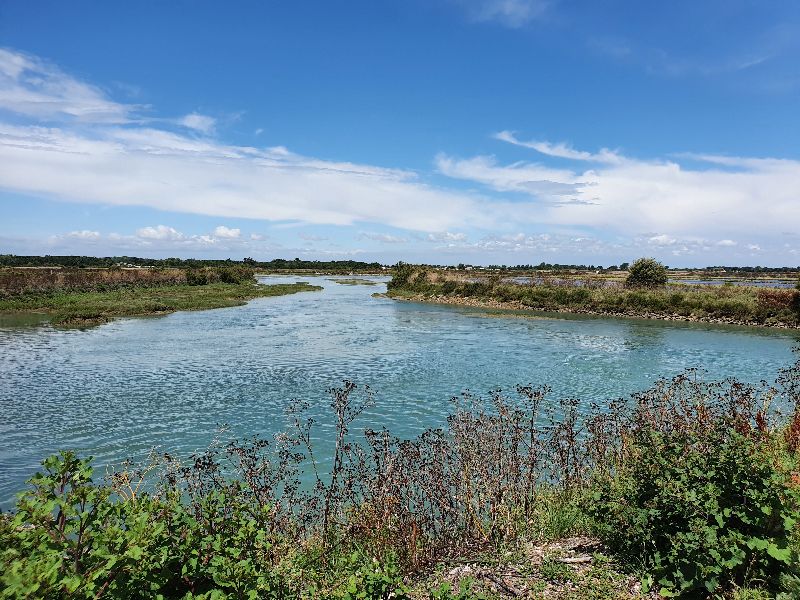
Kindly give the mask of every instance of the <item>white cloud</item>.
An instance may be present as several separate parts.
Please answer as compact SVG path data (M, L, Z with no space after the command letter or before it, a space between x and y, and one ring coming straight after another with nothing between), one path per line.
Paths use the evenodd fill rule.
M298 238L308 241L325 241L329 239L327 236L324 236L302 232L298 234Z
M500 165L493 159L485 157L458 159L443 155L437 157L437 165L442 173L451 177L483 184L491 190L524 192L538 202L535 209L539 223L546 225L591 228L628 235L651 231L671 238L699 238L713 236L723 240L743 236L774 236L784 230L784 222L800 222L800 205L796 191L800 185L800 161L784 159L691 155L691 161L700 165L687 166L676 160L641 160L614 154L619 160L596 164L590 169L553 169L536 164L522 162ZM575 157L584 155L581 151L570 150ZM523 214L533 209L526 207L518 212Z
M0 188L80 202L147 206L163 210L223 217L302 221L307 223L345 225L361 221L423 231L437 231L469 223L476 226L490 226L496 218L481 205L481 200L466 194L439 189L415 181L414 173L356 164L324 161L278 150L228 146L148 128L135 129L95 128L92 136L66 129L0 124L0 161L6 166L0 173Z
M150 226L138 229L135 234L140 238L148 240L183 240L185 237L182 233L171 227L163 225L158 225L154 227Z
M665 234L660 234L648 238L648 243L658 246L669 246L674 245L679 242L674 238Z
M214 230L214 236L221 238L231 239L235 239L240 237L241 231L239 228L229 228L225 226L219 225Z
M439 153L434 161L439 172L449 177L473 181L489 185L494 190L505 192L519 192L540 197L557 197L574 194L580 182L576 175L565 169L556 169L533 163L518 162L506 167L499 167L494 157L480 156L467 159L455 159Z
M552 2L548 0L456 0L467 12L470 18L476 21L494 21L511 28L519 28L540 17L544 14Z
M406 238L387 234L368 232L361 232L359 235L359 239L377 241L383 243L395 244L404 243L408 241Z
M69 237L77 239L86 240L96 240L100 238L100 234L98 231L84 230L78 231L73 231L67 234Z
M493 135L493 138L510 143L514 145L535 150L540 153L548 156L573 160L614 164L622 162L624 158L617 152L604 148L596 153L576 150L570 145L563 143L558 143L554 144L549 142L532 140L527 142L517 139L513 132L507 131L502 131Z
M216 119L209 116L196 113L191 113L179 119L178 123L188 128L204 134L209 134L213 133L216 125Z
M724 239L717 242L716 243L717 246L728 247L734 247L738 245L736 241L728 239Z
M52 120L70 119L84 122L107 123L123 123L130 120L130 114L139 107L113 102L98 88L70 77L54 66L36 57L20 52L0 48L0 108L19 114L41 119Z
M440 232L432 233L428 234L427 239L434 242L461 242L466 241L467 237L465 233L458 232L458 233L449 232L445 231L446 232Z

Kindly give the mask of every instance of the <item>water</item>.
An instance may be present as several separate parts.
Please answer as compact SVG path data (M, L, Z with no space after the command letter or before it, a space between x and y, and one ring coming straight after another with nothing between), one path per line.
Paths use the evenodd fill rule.
M86 330L61 330L42 325L39 319L0 319L0 507L6 508L45 455L66 447L94 455L99 465L145 456L153 446L185 455L208 445L222 422L231 425L231 435L269 434L286 428L284 409L291 398L309 399L320 421L319 438L330 430L325 389L347 378L373 387L378 401L361 425L386 426L400 436L413 436L425 428L442 424L449 408L449 398L466 388L483 393L496 388L510 389L517 384L551 384L554 398L571 395L587 401L620 396L645 388L660 376L673 376L688 367L703 367L713 379L732 375L753 382L772 377L778 368L789 364L800 333L705 325L619 319L498 317L485 311L400 302L370 296L386 286L341 285L322 277L268 278L272 282L306 280L323 286L325 291L254 300L244 307L174 314L156 318L124 319Z
M728 285L767 288L776 288L789 289L793 288L797 285L797 281L785 280L758 280L736 279L670 279L669 283L689 285L712 286L719 286Z

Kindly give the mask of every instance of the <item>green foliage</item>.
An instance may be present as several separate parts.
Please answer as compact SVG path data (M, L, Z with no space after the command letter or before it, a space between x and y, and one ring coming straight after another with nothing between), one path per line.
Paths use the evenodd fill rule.
M206 270L202 269L191 269L186 271L186 278L187 284L192 285L206 285L209 283L207 274Z
M629 267L626 282L627 287L657 287L666 285L668 280L667 269L663 264L652 258L639 258Z
M355 552L350 558L350 562L355 571L350 575L346 588L340 596L341 600L370 600L387 599L406 600L408 591L402 580L402 576L395 561L391 559L382 564L375 560L371 560L359 552Z
M90 459L80 460L70 451L45 459L44 470L30 479L31 489L20 496L14 518L0 518L0 598L90 599L100 597L117 599L220 598L274 599L307 596L356 600L403 599L407 595L397 563L391 557L381 564L357 551L325 564L336 566L331 580L345 579L322 593L313 583L320 578L307 572L307 560L301 555L293 556L285 539L270 532L271 508L249 502L246 495L213 490L188 503L174 490L158 497L145 494L128 498L115 497L111 488L93 483ZM289 557L289 566L280 564L283 557Z
M617 476L599 479L590 508L605 542L652 575L655 583L663 595L719 592L722 586L743 585L756 581L777 590L780 576L799 558L788 541L800 517L800 495L788 484L786 475L775 467L776 458L770 449L769 440L754 433L740 434L735 423L722 419L708 427L642 428L632 437L628 455Z
M485 599L485 595L473 590L473 580L470 578L464 578L459 581L458 589L453 589L453 587L448 581L441 584L436 588L430 592L429 596L430 600L481 600Z
M412 265L400 261L394 266L392 278L387 284L387 289L393 289L402 288L410 283L410 278L416 273L416 268Z
M539 575L546 580L550 581L561 582L571 581L575 579L575 573L568 565L553 558L545 558L539 568Z
M186 272L186 282L190 285L206 285L210 283L242 284L255 282L254 271L248 266L240 266L211 267L207 267L196 269L188 269Z

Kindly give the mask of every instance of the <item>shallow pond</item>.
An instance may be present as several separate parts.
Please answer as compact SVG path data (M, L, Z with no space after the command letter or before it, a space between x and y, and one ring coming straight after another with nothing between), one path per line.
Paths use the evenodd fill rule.
M703 367L713 379L734 375L753 382L772 377L778 368L789 364L800 334L792 332L638 320L595 318L511 318L476 310L395 301L371 295L385 290L384 279L371 278L380 285L342 285L323 277L269 277L261 281L278 282L309 281L324 287L324 291L255 300L243 307L173 314L156 318L123 319L87 330L62 330L43 325L36 319L0 319L0 507L7 508L44 456L65 447L95 456L99 465L145 456L153 446L186 455L209 444L221 423L230 424L232 435L271 434L286 427L284 409L291 397L310 400L319 419L319 436L325 438L330 426L325 389L347 378L375 389L377 403L364 420L365 425L388 428L400 436L413 436L427 427L441 425L450 407L449 398L467 388L481 393L518 384L550 384L553 399L568 395L587 401L621 396L647 387L660 376L672 376L689 367Z

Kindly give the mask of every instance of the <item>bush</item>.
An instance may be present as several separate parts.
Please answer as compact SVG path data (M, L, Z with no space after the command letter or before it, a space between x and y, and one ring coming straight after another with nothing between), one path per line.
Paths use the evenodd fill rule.
M191 269L186 271L186 280L188 284L193 286L206 285L209 283L207 274L206 270L202 269Z
M188 502L175 488L160 495L129 493L93 482L90 460L81 460L69 451L43 461L44 471L31 478L32 489L21 496L14 519L0 515L0 598L92 599L101 597L115 599L201 599L248 598L271 599L318 597L314 574L304 566L308 559L290 549L283 537L270 531L274 507L249 501L246 494L237 494L235 490L208 489ZM398 565L391 557L381 564L358 552L328 558L326 564L342 582L335 592L322 595L340 600L406 598Z
M626 279L626 285L630 287L657 287L665 285L668 281L667 268L661 263L652 258L639 258L629 267L629 273Z
M416 270L414 266L400 261L394 267L392 278L387 284L387 289L398 289L403 287L410 282L409 280Z
M242 284L255 281L254 276L254 272L251 268L243 266L232 266L228 267L207 267L196 269L188 269L186 272L186 282L190 285L205 285L219 282L229 284Z
M712 404L713 396L706 390L697 395L687 378L668 391L675 403L661 401L648 408L639 407L635 426L626 433L627 444L615 474L598 478L590 509L605 542L639 568L649 572L656 587L666 596L717 593L756 582L775 592L799 556L790 541L800 519L800 491L791 480L791 469L798 459L782 445L781 436L769 430L765 414L756 411L752 420L734 407ZM732 390L746 399L755 398L746 387Z
M449 295L456 291L458 287L458 283L453 280L446 280L442 285L442 294Z

